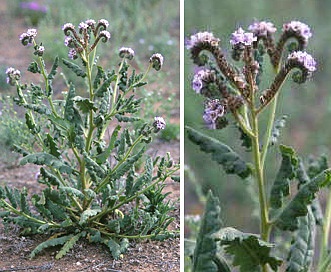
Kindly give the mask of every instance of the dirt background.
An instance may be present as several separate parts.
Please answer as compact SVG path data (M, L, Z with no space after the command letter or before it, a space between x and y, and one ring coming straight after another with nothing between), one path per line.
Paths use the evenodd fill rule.
M148 271L179 271L180 263L180 242L179 238L167 240L163 242L149 241L150 240L132 242L128 251L121 260L113 260L107 248L100 245L95 245L80 241L66 256L59 260L55 259L57 248L53 248L44 251L31 261L29 255L32 249L48 237L42 235L30 237L19 236L19 230L15 228L5 229L0 218L0 272L9 271L106 271L120 272L139 271L143 272ZM7 6L7 1L0 1L0 30L1 34L0 45L0 64L15 67L19 67L21 63L28 63L30 57L21 50L22 46L18 40L18 36L25 31L27 27L22 19L15 20L15 26L6 19ZM21 188L25 186L31 192L35 193L40 189L35 177L39 167L33 165L19 166L8 165L0 162L0 185L7 184L11 186ZM175 162L179 162L180 153L179 141L174 140L170 142L167 142L157 139L150 147L149 153L163 155L169 151ZM170 228L174 230L179 230L180 225L179 188L179 183L168 181L165 190L173 192L168 196L175 204L176 210L171 214L175 219ZM172 114L172 122L179 123L179 109Z

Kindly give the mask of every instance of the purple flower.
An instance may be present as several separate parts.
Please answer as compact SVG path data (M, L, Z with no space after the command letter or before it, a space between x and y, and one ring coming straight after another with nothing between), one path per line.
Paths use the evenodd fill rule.
M214 37L213 33L207 32L198 32L190 37L190 39L187 39L186 42L186 48L190 50L198 44L202 42L214 42L215 45L219 45L218 44L220 40Z
M20 5L21 8L24 9L40 12L46 13L47 12L47 8L44 6L39 4L39 3L32 1L30 2L21 2Z
M192 86L193 90L195 90L196 93L201 93L202 88L204 87L203 81L206 76L209 75L211 71L208 69L199 69L194 75L192 82Z
M252 32L255 36L266 36L269 34L275 33L277 29L275 28L273 23L264 21L257 21L250 25L249 24L248 30Z
M290 21L292 22L283 25L283 31L292 31L300 35L307 41L312 35L311 31L309 26L299 21Z
M73 60L77 59L78 58L77 53L77 51L73 48L71 48L68 53L68 57Z
M257 40L257 37L254 37L253 33L247 32L245 32L241 27L233 33L232 34L230 41L231 44L234 45L243 44L247 46L251 45L253 42Z
M166 124L165 120L161 117L157 117L159 116L155 117L154 118L154 124L153 122L154 131L155 133L160 131L161 130L165 129L166 125Z
M20 79L21 75L21 74L19 70L12 68L14 67L10 67L6 69L7 80L7 84L9 84L13 86L15 85L16 81Z
M28 29L27 32L25 32L21 34L19 40L20 38L20 40L24 46L28 45L32 45L33 39L35 38L37 34L37 30L33 28L32 29Z
M203 118L206 124L209 129L216 129L217 127L217 122L220 117L223 117L226 112L225 106L223 105L219 99L213 99L206 102L205 107Z
M313 72L316 70L316 66L317 64L313 57L309 54L306 52L298 51L294 51L296 52L292 52L288 57L289 60L295 60L301 63L309 72Z
M102 25L106 28L109 26L109 22L108 21L104 19L101 19L97 22Z
M80 22L78 28L81 30L85 30L90 26L84 22Z

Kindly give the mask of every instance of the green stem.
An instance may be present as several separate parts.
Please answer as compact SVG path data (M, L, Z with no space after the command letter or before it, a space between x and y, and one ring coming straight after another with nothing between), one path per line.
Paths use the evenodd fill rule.
M108 182L112 174L125 162L131 153L134 148L141 140L144 136L142 135L140 135L133 143L126 153L122 160L119 162L117 164L107 175L99 184L96 188L95 191L96 193L100 192L100 191Z
M261 238L265 241L269 241L270 225L269 225L267 200L264 181L262 164L261 163L261 154L259 148L259 137L258 120L254 113L253 115L253 120L252 124L253 130L254 135L252 143L253 158L255 167L255 172L258 188L259 193L260 213L261 222L260 224Z
M264 169L264 165L268 149L271 135L274 124L277 106L278 96L278 92L271 103L271 107L268 120L267 129L265 133L264 141L263 142L263 146L261 154L261 165L262 169Z
M149 185L132 196L126 199L114 206L108 209L106 209L101 212L93 217L92 217L87 221L91 222L103 217L105 215L115 210L137 198L141 195L143 194L151 188L164 180L178 171L178 169L176 168L168 173L161 179L159 179Z
M323 267L323 265L322 265L327 257L328 251L328 246L329 236L331 224L331 191L329 188L329 192L326 207L325 211L325 215L323 224L323 228L321 240L320 249L320 259L319 257L318 267Z

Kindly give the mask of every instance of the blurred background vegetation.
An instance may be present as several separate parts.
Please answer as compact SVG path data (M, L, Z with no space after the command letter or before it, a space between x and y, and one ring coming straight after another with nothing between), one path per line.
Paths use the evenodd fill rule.
M277 1L265 0L246 1L242 0L221 1L217 0L202 1L198 0L185 0L184 35L187 37L199 31L208 31L213 32L215 36L221 39L221 45L229 56L231 47L229 41L231 34L240 26L247 30L247 26L252 23L254 19L272 21L278 30L276 34L280 32L284 23L294 20L298 20L307 24L312 28L313 36L309 42L307 50L318 62L318 69L310 81L302 85L298 85L288 80L282 87L279 99L278 117L288 115L287 121L280 142L294 147L300 156L311 154L318 155L322 153L329 154L331 129L329 125L331 116L331 97L329 84L331 69L330 65L331 47L331 27L329 18L331 17L331 1L325 0L281 0ZM252 212L255 206L250 196L257 197L257 192L251 183L225 174L219 166L211 160L209 155L203 153L184 136L186 172L185 170L185 214L202 214L203 205L199 201L199 189L204 195L210 188L220 197L225 225L237 227L244 231L257 231L258 221L252 219ZM184 92L185 98L185 124L215 137L233 147L235 151L244 154L237 130L230 126L221 131L209 131L205 129L202 118L203 108L203 98L195 93L190 86L194 70L194 66L189 56L189 52L185 49L185 88ZM275 148L267 158L268 170L267 179L273 180L279 165L274 156L279 157ZM270 83L270 76L268 72L263 74L263 79L266 84Z
M28 82L32 78L35 82L39 80L25 70L31 61L33 54L30 48L24 48L19 41L19 36L29 28L37 28L38 33L37 42L42 42L46 49L44 56L47 66L51 67L53 61L57 54L60 58L67 58L68 48L64 46L64 37L62 26L69 22L77 26L82 21L89 19L105 19L109 21L109 30L112 36L110 42L98 47L98 53L101 57L99 62L107 69L115 69L119 63L118 49L123 46L133 48L136 55L131 64L139 72L144 72L148 65L149 58L153 53L160 52L164 57L164 68L159 72L150 72L147 79L148 83L147 88L140 88L137 95L144 98L143 108L140 116L143 121L152 121L154 116L161 115L167 121L168 127L160 134L161 140L178 140L179 134L179 0L98 0L94 1L86 0L40 0L34 1L9 0L0 2L0 19L2 38L0 45L2 54L0 61L0 122L0 162L12 162L16 160L12 153L12 145L18 142L25 142L27 133L24 129L24 121L22 117L9 102L15 89L6 84L6 68L12 66L21 71L23 79ZM66 80L74 79L77 90L85 90L84 82L76 82L77 77L71 75L64 66L61 71L66 75ZM57 74L55 91L59 96L66 87L65 81Z

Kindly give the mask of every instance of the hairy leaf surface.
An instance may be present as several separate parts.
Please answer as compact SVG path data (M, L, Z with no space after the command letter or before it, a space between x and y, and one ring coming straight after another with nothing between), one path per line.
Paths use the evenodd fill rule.
M21 159L20 164L24 165L28 163L32 163L38 165L46 165L57 169L62 173L68 173L68 174L72 173L72 171L71 167L64 162L52 155L47 153L34 153L36 154L31 154L26 156Z
M66 255L75 245L80 238L81 238L82 234L83 233L79 233L79 234L73 236L68 240L66 242L59 252L56 254L55 259L59 259Z
M211 153L213 160L222 165L226 173L231 174L236 174L242 178L246 178L250 175L252 171L248 164L240 158L238 154L229 147L223 143L215 139L201 133L191 128L187 127L188 136L191 141L196 144L199 145L201 150L207 153Z
M211 190L208 195L204 214L201 223L200 230L198 235L194 252L193 257L193 272L205 271L208 272L226 272L231 270L228 265L219 258L217 253L219 250L217 243L216 235L220 230L222 225L222 221L220 217L220 208L219 199L213 196Z
M276 176L276 178L271 189L270 200L270 204L271 208L276 209L280 208L283 204L283 198L289 195L290 191L290 186L289 182L296 176L296 169L298 165L298 159L296 155L294 150L290 147L285 146L281 144L280 149L282 156L282 162L279 170Z
M309 182L300 187L299 191L295 196L286 206L277 217L275 223L277 227L283 230L288 230L293 231L299 228L299 224L298 217L306 215L308 211L307 206L310 205L315 197L315 193L319 191L319 189L331 183L331 170L328 169L324 171Z
M307 215L299 218L299 227L297 231L293 236L291 248L289 254L288 261L288 265L286 271L289 272L299 272L310 271L310 268L313 261L314 254L315 232L316 227L315 223L315 219L311 209L308 205L307 209L308 209Z
M274 245L266 242L260 239L257 235L246 233L241 232L231 227L222 229L219 233L219 236L221 245L225 246L224 248L226 252L234 256L233 263L234 266L240 266L240 272L246 272L257 271L261 265L269 264L271 268L275 271L279 268L277 267L281 265L282 261L274 257L270 256L270 252Z
M82 78L86 77L86 72L83 70L76 64L65 59L62 59L63 63L64 64L70 69L78 76L82 77Z

